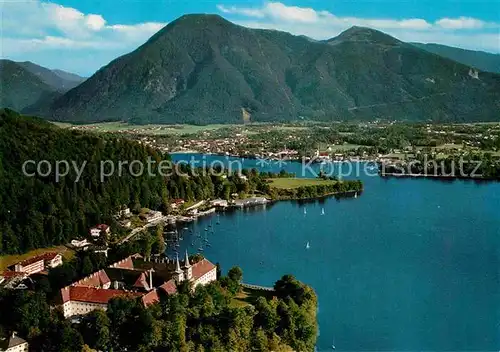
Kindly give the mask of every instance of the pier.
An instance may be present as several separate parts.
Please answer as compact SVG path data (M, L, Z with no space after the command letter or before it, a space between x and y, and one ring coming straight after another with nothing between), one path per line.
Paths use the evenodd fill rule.
M241 287L253 290L258 290L265 291L274 292L274 288L270 287L255 285L243 283L241 283Z

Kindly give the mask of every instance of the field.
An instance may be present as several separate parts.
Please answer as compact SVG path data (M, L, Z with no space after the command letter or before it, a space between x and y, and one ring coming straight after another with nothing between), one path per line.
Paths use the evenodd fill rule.
M319 179L305 178L273 178L270 183L271 187L282 189L290 189L307 186L326 185L332 184L337 181Z
M33 256L41 255L41 254L49 252L56 252L61 253L66 260L71 259L74 255L74 251L71 250L64 246L56 246L58 247L53 247L34 250L24 254L18 255L8 255L0 257L0 272L6 269L10 266L20 261L25 260Z
M308 130L311 126L300 126L279 124L259 123L237 124L222 124L200 125L195 125L173 124L175 125L159 124L134 125L123 122L106 122L80 125L61 122L53 122L57 127L92 131L100 133L113 132L142 134L147 135L166 135L173 134L180 135L214 131L222 129L236 129L240 133L248 135L256 134L265 130L270 131L291 132L304 131Z
M242 125L218 124L198 126L199 125L162 125L158 124L140 125L133 125L122 122L109 122L81 125L75 125L67 123L52 122L56 125L62 128L71 128L81 130L85 130L104 133L107 132L119 132L123 133L127 132L141 134L157 135L168 134L176 134L180 135L185 134L194 134L200 132L215 130L223 128L229 128L235 126L242 126Z

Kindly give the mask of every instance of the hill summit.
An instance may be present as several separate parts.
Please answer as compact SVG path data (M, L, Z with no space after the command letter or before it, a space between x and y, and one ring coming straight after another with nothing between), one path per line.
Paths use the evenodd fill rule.
M331 120L348 119L377 119L459 121L497 121L500 102L500 76L488 73L470 74L470 67L430 53L375 30L355 26L329 41L312 41L305 37L273 30L249 29L232 23L216 15L185 15L167 25L136 50L111 62L83 83L36 112L48 118L65 121L88 122L119 120L141 123L235 123L247 121L286 121L300 119Z
M365 27L353 26L336 37L326 41L330 44L336 44L344 42L356 42L363 43L369 45L383 45L401 45L404 43L397 39L386 34L380 31Z

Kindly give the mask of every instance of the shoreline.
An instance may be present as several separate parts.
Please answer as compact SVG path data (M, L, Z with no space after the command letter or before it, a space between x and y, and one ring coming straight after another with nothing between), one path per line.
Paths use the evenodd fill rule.
M500 179L496 178L479 176L475 177L471 176L463 176L441 175L430 175L424 174L406 173L400 174L402 173L393 173L379 172L379 176L383 178L392 178L390 177L399 178L424 178L440 180L451 180L449 181L458 180L466 180L486 182L500 182Z

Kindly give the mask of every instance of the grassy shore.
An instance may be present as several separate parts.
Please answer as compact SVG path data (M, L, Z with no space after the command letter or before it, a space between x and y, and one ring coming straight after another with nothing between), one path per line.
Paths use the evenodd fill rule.
M64 259L69 260L74 256L74 252L66 247L61 245L61 246L52 247L48 248L44 248L33 250L27 253L18 255L8 255L0 257L0 272L6 269L10 266L20 261L25 260L31 257L39 255L50 252L57 252L63 255Z
M270 186L275 188L282 189L292 189L302 187L312 186L325 185L334 185L337 181L330 180L326 180L315 178L275 178L271 180Z

